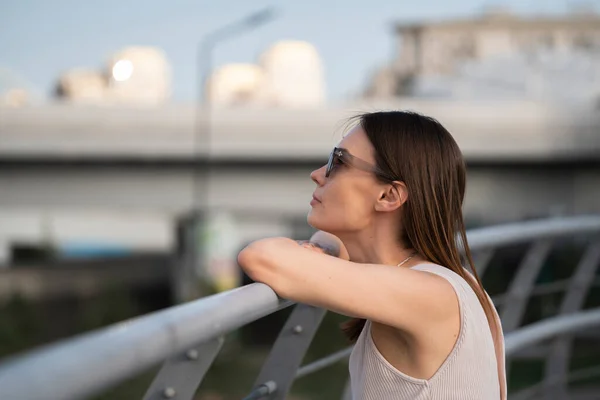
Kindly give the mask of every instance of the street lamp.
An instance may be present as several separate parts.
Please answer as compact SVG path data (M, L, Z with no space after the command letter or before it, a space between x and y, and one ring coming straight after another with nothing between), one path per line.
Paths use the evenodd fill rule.
M225 40L257 28L274 19L275 13L273 8L269 7L252 13L237 21L224 26L208 34L199 42L197 58L198 66L198 98L195 135L194 136L194 151L197 163L196 172L203 170L206 172L204 188L200 185L201 181L199 174L195 174L194 199L194 212L200 212L200 198L204 189L205 199L208 200L208 183L211 153L210 149L211 129L211 105L208 93L208 86L213 70L213 55L216 45ZM200 151L203 145L205 149L205 155Z
M175 293L178 301L187 300L201 296L200 289L198 285L199 269L203 254L201 233L206 221L206 216L201 207L201 197L204 193L205 204L208 204L208 191L211 166L211 152L210 148L211 128L211 105L207 90L209 81L213 71L213 55L215 47L221 42L264 25L274 19L275 12L272 6L250 14L237 21L224 26L206 35L199 43L197 49L198 97L197 102L196 125L193 137L194 172L192 176L193 182L193 198L191 215L182 222L180 237L184 259L179 264L181 269L175 273ZM205 175L201 176L199 171L204 171Z
M257 28L273 20L275 16L274 8L270 7L252 13L237 21L224 26L208 34L200 41L197 49L198 77L198 108L196 132L195 154L200 160L200 144L198 139L204 134L206 150L206 161L210 155L209 143L210 137L210 116L211 106L207 88L211 76L213 72L213 56L214 48L221 42L233 37Z

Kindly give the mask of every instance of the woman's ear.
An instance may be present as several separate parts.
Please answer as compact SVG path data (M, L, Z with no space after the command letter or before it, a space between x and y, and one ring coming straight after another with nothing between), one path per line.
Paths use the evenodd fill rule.
M381 211L388 212L393 211L399 208L406 202L408 198L408 194L406 186L403 182L395 181L390 184L386 185L382 191L376 205L376 210Z

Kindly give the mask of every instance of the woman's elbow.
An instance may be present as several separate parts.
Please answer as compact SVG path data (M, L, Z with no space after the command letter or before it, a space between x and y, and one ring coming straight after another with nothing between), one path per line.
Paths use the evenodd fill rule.
M242 250L238 253L237 260L238 264L247 275L253 280L257 281L256 277L259 272L260 266L259 255L256 250L248 246Z
M241 251L239 253L237 259L239 265L242 269L250 278L256 282L260 282L272 286L270 276L273 275L270 267L262 251L249 245Z
M263 283L275 291L279 296L287 298L290 286L292 286L288 275L282 267L276 262L277 254L281 247L292 240L285 238L274 238L256 241L251 243L238 253L238 263L243 270L253 281Z

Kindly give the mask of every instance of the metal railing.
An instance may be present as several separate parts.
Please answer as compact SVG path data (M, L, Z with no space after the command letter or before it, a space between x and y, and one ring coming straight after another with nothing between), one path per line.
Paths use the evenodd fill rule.
M263 284L256 283L194 301L120 323L4 360L0 367L0 399L46 400L51 399L82 399L99 393L161 362L165 362L145 395L143 400L173 398L191 399L223 344L223 335L293 303L277 297L273 290ZM551 248L553 239L562 236L584 235L588 237L600 235L600 215L534 221L470 230L467 235L480 273L486 270L496 247L533 241L502 300L503 306L500 311L506 336L506 352L508 357L525 347L556 336L547 353L547 379L567 376L571 339L560 335L578 331L600 324L600 310L580 311L587 292L593 283L600 257L600 240L591 240L571 278L552 290L566 290L558 316L519 329L529 296L537 290L534 283ZM349 348L301 368L301 362L324 315L324 310L299 303L292 312L275 343L247 399L257 398L284 399L294 380L324 368L347 357ZM553 393L561 392L554 387Z

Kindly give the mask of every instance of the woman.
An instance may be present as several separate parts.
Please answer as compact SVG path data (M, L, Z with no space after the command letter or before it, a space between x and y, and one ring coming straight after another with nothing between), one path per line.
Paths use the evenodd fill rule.
M466 237L461 208L465 190L465 166L461 152L449 132L437 120L411 112L394 111L363 114L354 119L357 123L332 152L328 164L310 173L316 186L307 222L318 231L307 244L284 238L269 238L250 243L238 256L239 263L250 277L269 286L282 297L331 310L354 318L346 327L346 332L356 343L350 358L351 389L354 400L405 399L424 399L497 400L506 398L503 334L498 316L474 269ZM459 247L463 247L471 274L463 267Z

